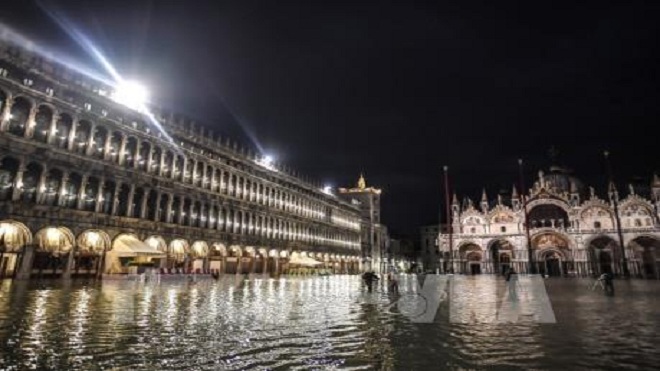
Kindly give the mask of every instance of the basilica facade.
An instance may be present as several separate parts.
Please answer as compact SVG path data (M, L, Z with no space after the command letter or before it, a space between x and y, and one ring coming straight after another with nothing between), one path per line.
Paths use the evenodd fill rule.
M323 191L320 185L303 179L295 172L209 132L189 118L151 106L147 112L123 105L112 99L112 87L77 72L64 65L13 45L0 43L0 277L96 275L131 272L147 266L170 272L281 273L293 265L311 265L339 273L357 272L361 264L361 215L358 207Z
M547 174L541 172L527 196L520 195L515 187L507 197L499 196L495 200L489 199L485 191L478 206L468 199L460 203L455 195L452 204L451 235L448 230L438 234L439 255L438 266L439 270L468 274L490 273L499 275L512 267L519 272L531 272L559 276L589 276L609 272L619 275L629 272L631 276L660 279L660 178L654 176L648 187L637 189L630 185L624 195L611 183L607 195L598 195L593 188L585 188L581 181L560 167L552 167Z

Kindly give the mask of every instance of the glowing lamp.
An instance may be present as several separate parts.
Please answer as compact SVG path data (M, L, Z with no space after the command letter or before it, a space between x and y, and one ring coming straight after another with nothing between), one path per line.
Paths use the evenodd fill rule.
M119 83L111 97L114 101L125 106L138 111L144 111L149 97L149 91L142 85L134 81L127 80Z

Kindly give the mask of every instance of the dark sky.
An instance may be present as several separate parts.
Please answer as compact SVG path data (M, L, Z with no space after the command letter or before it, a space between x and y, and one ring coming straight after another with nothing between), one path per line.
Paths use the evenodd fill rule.
M606 181L601 153L606 148L612 152L614 172L620 181L636 176L648 177L659 167L659 39L660 1L539 2L469 1L394 2L250 1L43 1L40 6L27 0L3 2L0 20L36 41L74 55L92 66L97 66L43 10L60 13L93 40L124 75L141 80L151 87L153 99L160 105L197 117L219 132L228 133L275 155L277 159L319 180L337 186L352 185L362 171L370 184L383 188L383 220L395 234L415 233L418 226L437 222L442 196L442 165L450 165L451 184L459 194L477 197L484 185L492 194L517 182L517 157L526 158L528 184L539 169L550 166L548 148L558 147L560 162L574 169L577 176L601 189Z

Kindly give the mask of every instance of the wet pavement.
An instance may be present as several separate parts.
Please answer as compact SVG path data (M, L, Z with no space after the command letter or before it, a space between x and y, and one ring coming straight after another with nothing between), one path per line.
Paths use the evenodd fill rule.
M522 276L518 302L510 301L506 284L501 278L491 276L455 277L427 291L427 286L419 287L416 276L403 276L400 282L400 295L389 294L384 284L377 287L373 295L366 295L357 275L284 279L225 277L218 281L138 282L51 281L37 282L1 281L0 286L0 369L137 370L187 369L208 370L277 369L503 369L656 369L660 363L660 281L631 280L615 282L616 294L609 297L598 289L592 291L593 279L547 279L541 281L541 289L526 290L527 281ZM552 311L552 318L534 315L535 307L526 305L543 303L544 294ZM419 323L411 315L421 301L425 312L432 311L430 323ZM428 292L440 292L435 308ZM511 317L502 313L517 307L521 312Z

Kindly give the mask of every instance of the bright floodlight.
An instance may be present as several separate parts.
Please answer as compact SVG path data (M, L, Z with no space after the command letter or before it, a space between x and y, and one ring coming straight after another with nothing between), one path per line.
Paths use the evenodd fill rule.
M271 165L273 161L273 157L269 155L266 155L262 160L265 165Z
M329 195L332 195L332 187L328 185L327 185L323 187L323 192Z
M143 111L145 108L149 97L149 93L146 87L135 81L122 81L117 86L112 98L116 102L138 111Z

